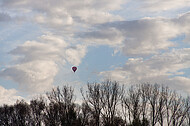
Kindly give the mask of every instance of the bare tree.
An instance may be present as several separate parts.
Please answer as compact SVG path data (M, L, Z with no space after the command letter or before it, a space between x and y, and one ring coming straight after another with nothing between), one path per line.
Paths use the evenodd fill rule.
M185 106L187 110L186 117L186 125L189 125L190 126L190 99L189 95L186 99L186 105Z
M158 105L156 109L158 110L156 110L158 118L158 123L162 126L164 125L164 119L166 116L166 111L165 102L167 99L166 100L169 88L167 87L161 86L159 95L158 100Z
M76 121L77 121L76 116L74 100L74 95L73 93L74 91L75 90L70 87L66 86L63 86L62 91L58 86L57 89L53 89L52 92L48 92L47 95L47 96L49 100L50 101L49 106L46 111L47 111L47 118L46 123L54 123L51 125L64 125L66 126L75 125Z
M81 108L81 112L79 114L79 118L81 125L82 126L86 126L90 125L90 121L93 117L93 116L91 112L91 108L89 108L89 107L86 103L82 103Z
M21 126L26 126L30 124L30 106L23 100L19 101L18 100L14 106L13 122L14 125Z
M158 111L160 111L156 108L159 108L159 95L160 97L159 85L157 84L153 84L155 85L150 85L150 87L148 91L147 92L148 100L150 104L150 117L152 118L150 118L152 126L155 126L158 121L159 117Z
M101 99L102 95L101 92L101 88L100 84L95 83L93 84L88 83L88 85L87 83L88 88L85 95L82 90L81 88L81 92L84 100L84 102L91 110L92 116L93 114L94 123L93 123L90 125L100 126L101 122L100 124L101 119L100 121L100 116L104 103L102 103Z
M14 108L13 105L7 106L9 105L4 105L0 107L0 114L1 112L0 117L0 125L5 126L13 125L14 122L13 121L14 115L13 117L14 112Z
M122 101L123 107L127 108L128 114L128 119L131 125L132 123L133 122L139 120L140 120L141 109L140 98L140 88L136 86L131 86L128 90L124 97L123 96Z
M38 126L41 126L43 124L44 120L44 115L46 106L45 102L45 98L44 97L40 97L35 99L34 99L30 101L31 114L32 122L31 121L32 125Z
M105 81L107 82L102 83L101 88L101 95L102 93L101 102L103 103L102 114L103 121L105 126L112 126L114 125L115 117L117 117L117 109L119 102L120 104L121 98L123 95L123 89L119 84L119 83L115 81L113 82L109 80Z
M168 94L168 95L165 100L166 112L167 125L170 126L178 126L183 125L184 122L186 117L189 110L189 106L188 99L184 99L181 95L179 95L174 91L170 91Z
M140 92L141 96L140 94L141 100L141 108L142 122L142 126L147 126L148 124L148 120L147 122L148 117L147 114L148 116L147 112L148 114L148 106L149 108L148 103L148 97L147 93L150 89L148 88L150 88L150 84L146 83L142 84L139 85L140 89Z
M146 126L152 125L153 126L157 125L164 126L164 125L171 126L183 126L190 125L190 97L185 98L173 91L166 87L158 85L157 84L153 85L146 83L139 85L134 85L128 88L124 91L124 87L120 86L118 82L108 80L103 82L99 84L95 83L88 83L86 92L81 91L83 98L83 104L81 105L75 103L74 89L70 87L64 85L62 89L58 87L47 93L47 98L41 97L31 100L29 105L24 100L18 101L13 105L6 105L0 106L0 125L5 126L32 126L34 125L39 126L43 125L54 126L98 126ZM119 113L121 110L123 114Z

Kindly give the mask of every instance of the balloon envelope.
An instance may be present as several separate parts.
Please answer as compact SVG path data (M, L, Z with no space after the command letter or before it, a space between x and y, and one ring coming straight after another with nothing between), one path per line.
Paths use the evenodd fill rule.
M77 69L78 68L74 66L73 68L72 66L72 70L75 72Z

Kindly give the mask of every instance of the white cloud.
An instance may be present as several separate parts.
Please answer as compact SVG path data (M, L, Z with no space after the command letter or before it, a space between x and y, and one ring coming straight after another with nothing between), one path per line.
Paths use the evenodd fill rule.
M112 71L108 71L100 72L100 75L105 77L106 78L111 78L115 80L123 82L127 84L133 84L140 83L149 82L153 83L166 84L172 87L177 87L178 89L182 89L186 91L190 91L190 88L188 88L187 83L190 83L190 78L186 77L183 77L184 73L183 74L183 69L189 69L190 67L190 48L185 48L183 49L179 49L173 50L169 52L160 54L159 55L155 55L149 59L137 58L132 58L128 59L127 63L122 67L116 68L116 69Z
M108 45L120 49L121 52L127 56L134 56L141 57L156 55L147 60L140 58L131 58L124 67L117 68L112 72L102 72L101 75L106 76L110 76L119 80L125 80L131 83L139 81L159 81L164 80L168 82L172 82L176 79L176 86L180 82L184 81L185 83L189 82L188 78L176 77L169 78L169 76L181 76L184 74L178 70L189 68L188 56L186 56L189 49L175 50L173 52L158 54L163 50L167 51L171 47L177 46L178 45L170 40L173 39L183 34L186 36L184 42L189 43L190 29L189 23L190 21L190 14L188 13L174 19L158 18L148 18L132 21L122 21L122 17L111 12L121 9L121 6L124 2L124 0L104 0L100 1L90 0L85 0L81 1L77 0L43 0L39 1L27 0L1 0L0 6L4 12L0 13L0 21L8 20L11 17L23 16L28 19L27 21L39 24L44 28L52 28L55 35L44 35L37 40L27 41L10 52L12 55L16 56L16 65L7 68L0 72L1 76L9 78L20 84L20 89L32 92L41 92L50 88L59 69L57 63L60 62L63 66L68 63L78 66L81 62L81 59L86 55L86 45ZM157 1L145 0L143 1L135 0L142 3L142 7L148 11L153 12L180 8L190 5L188 0L180 1L176 0L172 1L155 0ZM87 44L85 45L78 44L74 45L72 40L76 37L80 39L75 43L84 42ZM185 62L179 61L180 57ZM66 40L65 36L69 36ZM78 36L79 31L81 34ZM178 59L175 57L179 56Z
M166 11L174 9L180 9L185 7L189 7L190 5L190 1L188 0L137 0L137 2L140 2L143 9L148 11L157 12L162 11Z
M9 0L2 0L1 8L2 7L6 12L6 10L11 12L14 13L14 11L18 11L17 15L18 13L20 16L23 12L27 18L33 19L32 21L42 24L46 27L54 28L58 29L59 28L67 27L71 25L75 25L79 23L80 24L79 26L91 24L103 23L122 19L120 16L111 14L110 12L116 10L121 9L121 4L124 3L124 0L111 0L113 1L105 0L100 1L92 0L81 0L83 1L73 0L68 1L66 0L43 0L39 1L27 0L15 0L14 2Z
M181 32L176 28L174 23L169 20L161 19L140 19L142 20L132 21L126 21L111 23L104 25L101 26L99 30L92 32L87 33L82 36L85 40L85 41L100 44L98 43L104 44L123 47L122 52L128 56L143 55L155 54L156 53L161 50L165 50L175 45L169 40L169 39L173 38L180 34Z
M121 21L110 23L103 24L96 27L96 30L82 34L80 37L84 39L85 42L96 44L102 44L114 46L122 47L121 49L124 54L128 56L145 56L149 55L156 54L163 50L167 50L171 47L175 47L178 46L174 41L170 41L173 39L174 40L181 35L185 34L186 39L182 41L189 43L190 38L187 36L190 36L190 28L189 24L190 18L190 14L186 12L186 14L180 16L176 18L171 19L163 18L146 18L138 20L130 21Z
M185 39L183 41L187 43L190 43L190 28L189 24L190 20L190 12L186 13L180 16L179 18L173 19L173 22L175 22L175 24L179 26L179 30L184 34L185 34Z
M174 23L168 20L160 19L140 19L142 20L131 22L126 22L118 26L119 29L120 27L126 37L125 41L124 42L125 45L123 49L122 49L125 54L128 55L144 55L155 54L159 51L169 49L167 48L171 47L175 45L168 39L171 39L177 36L178 35L180 35L180 31L176 28Z
M77 66L81 63L81 59L85 56L86 52L86 47L82 45L76 45L76 46L68 48L65 52L66 53L67 61Z
M61 59L61 53L62 49L66 48L67 46L66 42L60 38L59 38L55 36L42 36L40 41L27 41L23 44L19 46L15 49L10 52L12 54L20 55L24 56L20 58L22 58L22 62L26 62L36 60L59 60L60 57Z
M53 35L42 35L44 36L40 37L38 41L28 41L14 49L10 53L17 56L16 61L15 61L17 64L13 66L8 67L2 71L0 72L0 76L5 77L6 77L13 80L19 84L21 90L26 91L31 93L42 92L51 88L54 80L54 78L58 72L59 68L58 69L57 63L62 65L63 66L67 63L69 63L77 66L81 63L81 59L85 56L86 52L86 47L81 45L71 45L64 41L62 37Z
M20 90L29 93L40 93L44 91L46 91L52 88L53 79L58 71L57 65L52 61L38 60L40 61L31 61L27 63L19 64L12 67L7 68L3 71L2 71L0 75L7 78L7 79L11 79L19 84L19 86Z
M0 105L6 104L10 105L15 103L17 101L15 100L22 99L24 99L22 97L17 95L17 93L18 91L14 89L5 89L4 87L0 86Z

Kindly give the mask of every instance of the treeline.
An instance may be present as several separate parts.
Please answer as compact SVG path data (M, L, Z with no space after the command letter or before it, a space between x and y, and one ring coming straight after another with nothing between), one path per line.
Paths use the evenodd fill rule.
M81 93L83 97L82 104L77 104L75 100L74 89L69 86L64 86L61 88L58 87L50 92L46 92L46 96L42 96L35 98L28 103L23 100L17 102L13 105L4 105L0 107L0 125L3 126L68 126L186 126L190 125L190 98L188 97L185 98L180 95L174 91L166 87L156 84L152 85L147 83L145 84L134 85L130 87L126 88L122 85L117 82L110 81L106 81L101 83L87 83L87 90L81 89Z

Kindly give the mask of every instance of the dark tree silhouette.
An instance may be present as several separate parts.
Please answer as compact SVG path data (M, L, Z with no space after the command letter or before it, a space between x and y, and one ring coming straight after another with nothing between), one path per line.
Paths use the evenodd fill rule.
M58 86L57 89L53 89L52 92L48 92L47 95L48 98L50 102L49 105L50 106L46 108L46 113L47 111L46 117L47 119L45 123L48 125L62 125L67 126L76 125L77 123L77 117L75 109L74 99L74 95L73 93L74 91L75 90L70 87L66 86L63 86L62 91Z
M30 125L30 117L31 119L30 114L31 110L30 112L30 107L28 103L27 103L23 100L20 101L16 101L18 102L14 105L13 117L13 121L12 119L14 125L19 126L25 126Z
M138 121L140 117L141 111L140 106L141 108L140 101L140 88L132 86L131 86L127 92L127 94L123 96L122 100L122 104L124 105L121 105L125 108L127 108L128 114L128 119L130 123L135 122L137 122Z
M0 125L4 126L13 125L13 121L14 117L13 115L14 111L14 107L12 105L8 106L9 105L2 105L4 106L0 107Z
M96 126L100 126L100 116L104 103L101 102L102 95L101 92L101 88L100 84L95 83L93 84L88 83L88 88L85 95L82 90L81 88L81 92L84 100L84 102L88 108L90 108L92 116L93 116L90 123L93 126L93 125Z
M23 100L18 101L13 105L4 105L0 106L0 125L5 126L40 126L44 125L51 126L151 126L156 126L154 125L163 126L185 126L190 125L190 97L185 98L180 95L175 91L170 90L168 87L161 86L157 84L154 85L147 83L137 85L133 85L129 88L125 88L117 82L108 80L101 83L88 83L86 91L81 90L83 98L82 105L75 103L75 97L73 88L68 86L64 86L60 89L59 87L53 89L49 92L47 92L46 97L38 97L33 99L28 103Z
M141 100L141 107L142 121L142 126L148 126L149 123L147 119L148 117L148 113L147 115L148 111L148 106L149 108L148 103L148 98L147 93L149 89L150 85L150 84L143 83L143 84L138 85L139 89L140 87L140 92L141 96L140 94Z
M34 99L30 101L31 115L32 120L31 124L37 126L41 126L44 122L44 115L46 106L45 102L45 98L44 97L41 97Z
M92 113L91 112L91 108L89 108L89 107L86 103L82 103L81 107L80 110L81 108L79 115L78 114L81 126L86 126L90 125L90 121L93 117Z
M102 83L101 87L101 91L102 97L100 98L102 103L103 103L102 113L103 123L106 126L114 126L114 125L115 120L113 119L117 119L118 114L117 116L118 109L117 111L118 106L121 102L121 99L123 95L123 89L120 85L119 87L119 83L115 81L114 82L107 80L106 82Z

